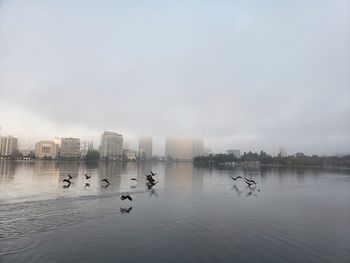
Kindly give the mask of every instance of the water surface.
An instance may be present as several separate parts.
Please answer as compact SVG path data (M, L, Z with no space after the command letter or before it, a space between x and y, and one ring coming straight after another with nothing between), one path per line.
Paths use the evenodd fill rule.
M0 262L180 262L350 262L350 171L338 169L302 168L263 168L259 169L226 171L193 166L189 163L174 163L170 164L156 163L104 163L87 165L79 162L67 162L39 161L32 163L0 161ZM158 173L155 178L159 181L152 192L145 187L145 175L151 170ZM240 181L233 182L229 177L239 175L254 179L259 185L253 190ZM68 188L63 188L62 180L69 174L73 176L73 184ZM120 194L129 192L134 201L120 201ZM104 188L103 177L111 181L110 187ZM84 172L92 176L90 180L85 179ZM137 177L138 182L130 180Z

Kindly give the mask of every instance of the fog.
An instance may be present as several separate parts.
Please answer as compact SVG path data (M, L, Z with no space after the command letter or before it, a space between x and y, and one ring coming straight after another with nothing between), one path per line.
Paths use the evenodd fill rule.
M156 154L163 154L164 138L168 136L194 136L204 138L206 147L217 153L231 148L276 153L282 145L290 154L299 151L311 154L329 154L350 152L350 1L109 1L9 1L0 1L0 124L3 134L12 134L27 143L49 138L71 136L94 140L98 144L100 135L105 129L121 133L135 147L139 135L149 135L154 138Z

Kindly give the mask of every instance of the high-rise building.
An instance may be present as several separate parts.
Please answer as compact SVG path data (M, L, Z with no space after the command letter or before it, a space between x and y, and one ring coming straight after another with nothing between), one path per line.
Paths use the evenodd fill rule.
M204 154L204 146L203 139L199 138L194 138L193 141L193 157L203 156Z
M17 150L18 146L18 139L12 136L7 136L5 137L0 137L0 156L7 156L11 155Z
M39 159L46 158L50 158L55 159L58 157L59 151L59 146L53 141L41 141L35 144L35 157Z
M192 160L193 158L193 139L191 138L177 138L174 137L170 138L166 138L165 147L165 153L166 157L170 159L183 160Z
M240 150L236 149L229 149L231 150L227 150L227 154L233 154L236 158L240 158Z
M85 157L87 154L89 152L93 150L93 141L91 140L85 140L81 142L80 150L81 154L81 157Z
M104 160L122 160L123 156L123 139L122 135L113 132L105 131L102 135L99 149L100 151L100 158Z
M63 138L61 139L60 156L62 158L72 159L76 159L80 158L80 139L76 138Z
M139 157L140 159L147 160L152 159L153 156L152 151L153 146L153 142L151 137L140 137L139 142Z

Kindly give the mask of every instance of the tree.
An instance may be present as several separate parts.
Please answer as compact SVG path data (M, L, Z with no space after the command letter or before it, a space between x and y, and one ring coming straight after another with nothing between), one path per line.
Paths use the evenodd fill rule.
M85 161L96 161L100 159L100 155L98 151L97 150L94 150L90 151L86 154L85 159Z

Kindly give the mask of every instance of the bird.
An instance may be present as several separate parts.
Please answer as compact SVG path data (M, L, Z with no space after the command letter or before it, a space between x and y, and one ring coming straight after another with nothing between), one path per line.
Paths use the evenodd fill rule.
M245 181L250 183L251 184L255 184L256 186L256 182L254 180L246 178L245 176L244 179Z
M249 186L247 187L251 187L253 184L255 188L256 185L256 182L253 180L248 179L244 177L243 181L244 179L244 182Z
M159 182L157 181L158 182L153 181L153 182L150 181L146 183L146 185L148 189L148 190L153 189L151 188Z
M121 214L125 214L125 213L129 214L132 209L132 207L127 208L121 207L120 206L120 210Z
M69 179L72 179L73 178L69 173L68 175Z
M63 188L69 188L71 184L67 184L69 185L63 185Z
M148 180L150 182L154 182L155 181L151 175L146 175L146 180Z
M124 195L124 193L121 197L121 200L123 200L127 199L131 201L133 200L131 196L128 194Z
M108 186L110 183L107 179L105 179L100 180L107 183Z
M85 177L87 180L91 178L91 174L89 177L86 173L85 176Z
M238 179L244 179L240 176L235 177L235 178L231 176L231 179L232 177L233 181L236 181Z
M131 180L135 181L139 181L135 178L131 178Z
M91 186L90 185L89 183L86 183L84 189Z
M158 173L152 173L154 172L150 171L151 172L151 176L154 176Z
M65 182L69 184L70 186L71 182L69 179L63 179L63 182Z

